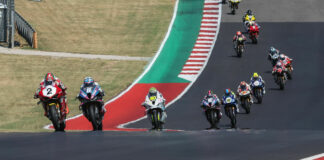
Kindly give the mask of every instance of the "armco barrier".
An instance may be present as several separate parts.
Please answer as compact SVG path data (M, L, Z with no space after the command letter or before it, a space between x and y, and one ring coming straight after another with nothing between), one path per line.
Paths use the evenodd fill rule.
M21 15L16 12L15 13L14 17L15 23L15 25L18 32L22 37L24 37L29 44L33 48L37 48L37 33L31 26Z

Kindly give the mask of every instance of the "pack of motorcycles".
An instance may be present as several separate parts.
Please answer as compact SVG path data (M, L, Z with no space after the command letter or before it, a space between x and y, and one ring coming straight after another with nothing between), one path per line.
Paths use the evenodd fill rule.
M84 115L91 123L94 131L97 130L102 130L102 122L103 116L99 114L100 108L103 104L102 100L98 97L99 89L94 87L90 87L80 91L80 97L82 97L83 101L82 105L80 105L80 109ZM51 120L56 131L64 131L65 127L65 123L66 115L62 116L61 111L59 100L62 96L62 90L57 86L47 86L42 88L39 95L44 103L48 105L49 111L48 118ZM245 111L249 115L252 103L250 93L256 98L257 103L262 103L263 96L262 87L263 85L261 81L255 81L252 85L251 83L252 93L249 91L244 91L238 94L238 98L240 102L241 106ZM161 109L165 102L158 100L153 103L148 103L150 107L147 110L147 114L150 115L148 118L150 120L154 130L162 130L165 120L163 114L165 114ZM217 125L221 118L221 114L218 112L220 111L217 104L220 104L214 99L206 99L205 106L206 104L205 114L207 119L213 128L218 129ZM221 103L224 105L225 113L231 121L231 128L236 128L237 106L237 100L232 98L227 98ZM288 73L284 71L275 71L278 73L273 73L275 81L280 87L280 89L283 89L287 79L291 78L292 72L292 67L290 61L288 68ZM230 0L230 7L232 10L232 14L235 14L235 11L238 7L239 0ZM240 57L244 51L244 46L239 45L234 49L237 53L238 57ZM269 55L271 61L273 66L278 62L279 55ZM258 34L254 34L249 32L250 38L254 44L257 44ZM244 44L239 42L238 42L238 44ZM248 23L244 23L244 27L245 25ZM243 39L238 39L239 41ZM286 75L289 74L289 77Z

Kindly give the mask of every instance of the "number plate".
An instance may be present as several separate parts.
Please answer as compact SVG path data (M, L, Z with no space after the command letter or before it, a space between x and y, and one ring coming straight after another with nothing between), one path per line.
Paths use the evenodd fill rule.
M44 88L42 92L44 96L49 97L53 97L51 96L55 95L56 91L56 88L52 86L46 86L45 90Z

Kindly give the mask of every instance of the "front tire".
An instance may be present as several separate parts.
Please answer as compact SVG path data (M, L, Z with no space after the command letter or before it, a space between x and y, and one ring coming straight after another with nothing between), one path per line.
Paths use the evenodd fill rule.
M98 109L95 105L91 104L89 107L89 116L90 122L91 122L93 127L93 131L95 131L99 129L98 126L97 118L96 118L98 115Z
M56 104L51 104L53 105L49 105L49 112L50 118L55 129L55 131L62 131L60 125L59 120L59 116L56 108ZM65 126L64 127L65 129ZM64 129L63 130L64 132Z

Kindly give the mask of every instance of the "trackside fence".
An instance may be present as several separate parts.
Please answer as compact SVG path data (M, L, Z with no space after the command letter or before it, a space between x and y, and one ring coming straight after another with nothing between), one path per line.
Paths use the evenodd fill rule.
M20 35L26 39L26 40L32 48L36 48L38 47L37 42L37 33L31 26L19 13L15 12L14 17L15 25L19 35Z

